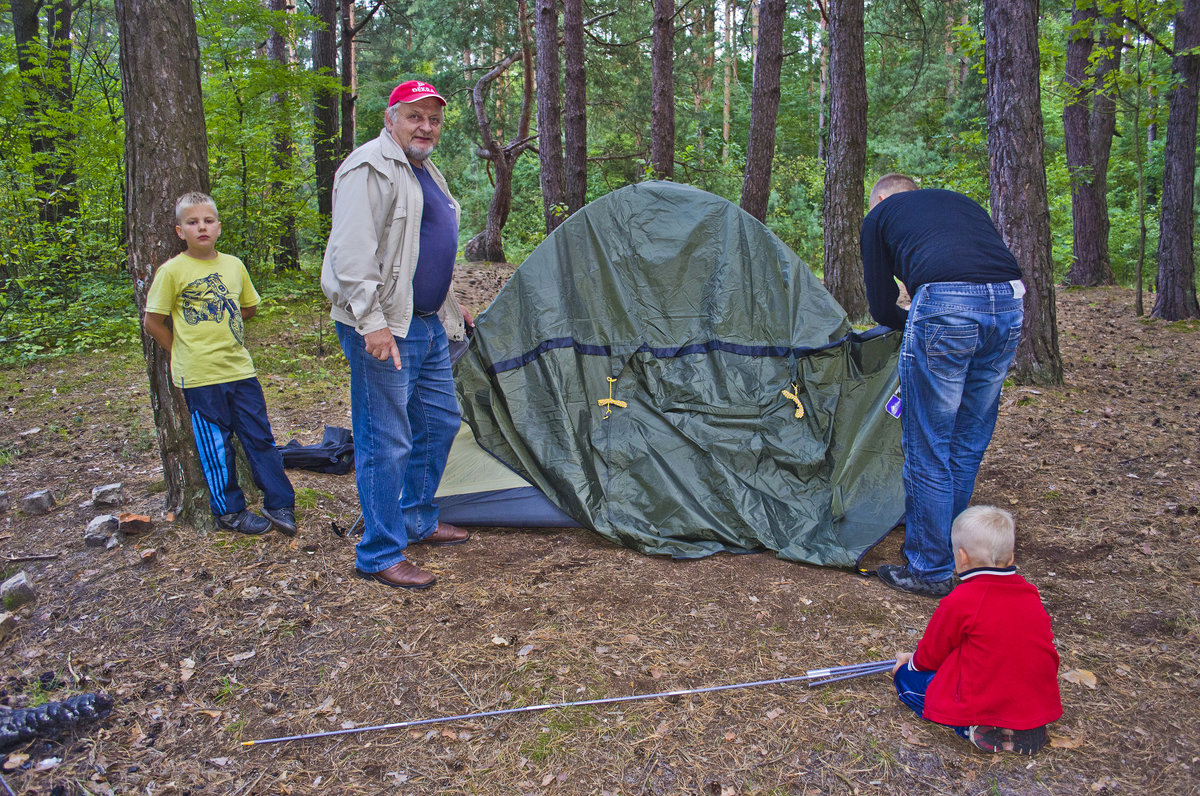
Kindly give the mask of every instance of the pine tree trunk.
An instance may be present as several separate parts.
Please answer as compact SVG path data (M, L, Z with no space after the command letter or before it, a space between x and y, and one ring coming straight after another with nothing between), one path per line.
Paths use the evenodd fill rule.
M278 172L287 172L293 168L294 156L294 145L291 132L290 98L284 94L277 93L271 95L270 102L275 112L276 133L273 138L273 160ZM276 271L292 271L300 269L299 252L295 212L286 211L282 222L283 226L274 259ZM278 28L273 29L267 40L266 51L269 59L285 67L291 64L292 54L288 42L286 26L281 23ZM269 10L281 13L293 13L295 8L291 0L267 0ZM278 197L283 197L286 187L276 180L272 185L272 193Z
M1200 56L1194 51L1200 44L1200 0L1186 0L1175 18L1173 73L1178 82L1168 95L1169 112L1165 147L1158 257L1157 296L1151 313L1153 317L1171 320L1200 317L1196 291L1194 253L1194 190Z
M652 46L651 63L651 141L650 164L657 179L674 179L675 112L674 103L674 0L653 0Z
M143 311L154 271L161 263L181 250L175 234L174 201L186 191L208 191L208 158L200 79L200 55L191 0L116 0L125 131L127 255L139 312ZM143 331L142 339L150 386L150 393L167 490L166 509L204 529L213 527L205 483L194 448L190 418L182 393L171 386L168 355Z
M342 161L355 147L356 128L357 76L354 0L340 0L341 42L341 81L342 91L340 99L341 121L337 160Z
M464 258L469 261L507 262L502 245L502 232L510 213L512 198L512 180L517 160L531 145L530 122L534 100L534 79L533 46L528 26L525 0L518 0L518 20L521 44L520 51L505 58L477 81L472 91L472 101L481 142L476 155L490 162L494 172L493 189L484 229L464 246ZM494 86L503 87L507 82L498 80L511 64L520 59L522 66L522 103L515 136L506 146L501 144L502 131L489 120L487 110L489 104L486 92Z
M740 207L760 221L765 221L769 203L772 168L775 148L775 131L780 95L780 77L782 61L782 40L786 11L786 0L761 0L761 12L758 16L758 37L752 89L751 115L745 172Z
M1044 147L1040 96L1036 6L1024 0L984 0L985 64L991 210L996 226L1021 267L1026 288L1024 324L1015 364L1016 378L1023 383L1061 384L1063 377L1061 356L1058 347L1047 189L1043 157Z
M733 22L736 0L725 0L725 19L723 91L722 130L722 163L728 165L730 158L731 116L731 89L735 76L735 65L736 53L733 46Z
M867 311L859 235L863 217L867 107L864 46L864 0L830 0L827 6L829 12L831 117L826 156L826 172L824 198L825 235L824 240L824 283L853 322L866 317Z
M13 0L10 5L17 62L26 115L30 123L29 144L33 158L40 220L51 226L50 234L59 234L54 225L78 215L78 201L75 193L74 136L70 131L48 118L48 112L70 115L73 107L73 86L71 74L71 23L73 8L71 0L52 0L45 2L30 0ZM43 9L47 12L46 28L48 43L44 48L39 38L41 28L39 14Z
M535 17L537 48L537 111L538 145L541 167L541 182L546 233L552 232L565 218L566 196L561 123L560 70L558 47L558 17L556 0L536 0Z
M331 218L333 182L337 166L337 152L340 133L338 122L338 98L335 91L320 87L315 94L313 111L314 115L314 153L318 212L326 219ZM337 78L337 58L338 0L312 0L312 13L322 24L313 32L312 49L313 71L328 78Z
M587 145L586 82L584 28L582 0L563 0L564 58L564 167L568 213L574 213L585 205L587 200Z
M1071 285L1090 286L1114 283L1108 251L1107 171L1112 138L1115 131L1115 104L1104 88L1105 76L1119 65L1119 38L1114 42L1109 33L1108 20L1100 21L1093 0L1078 2L1072 17L1073 31L1068 40L1065 73L1068 93L1063 115L1067 162L1071 178L1073 233L1073 263L1064 280ZM1102 50L1093 57L1094 46L1099 36Z

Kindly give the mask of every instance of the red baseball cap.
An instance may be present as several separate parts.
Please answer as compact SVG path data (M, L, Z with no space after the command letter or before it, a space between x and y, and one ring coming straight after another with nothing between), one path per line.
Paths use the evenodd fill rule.
M400 84L391 92L388 103L388 107L398 103L410 103L431 97L437 99L443 107L447 104L445 99L439 95L434 87L428 83L416 80L410 80Z

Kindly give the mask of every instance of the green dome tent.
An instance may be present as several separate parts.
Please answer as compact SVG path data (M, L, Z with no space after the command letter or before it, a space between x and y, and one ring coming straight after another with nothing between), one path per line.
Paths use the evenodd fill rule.
M464 523L474 480L490 497L504 496L503 471L509 467L550 502L549 518L504 510L498 498L472 524L524 525L576 523L642 553L694 558L718 552L770 549L783 558L847 568L898 523L904 513L899 421L886 410L895 390L899 334L882 329L854 335L843 311L801 260L762 224L723 198L675 183L649 182L613 191L570 217L525 261L479 319L471 344L455 370L461 408L479 446L505 465L483 464L488 477L467 463L470 439L456 444L439 499L445 520Z

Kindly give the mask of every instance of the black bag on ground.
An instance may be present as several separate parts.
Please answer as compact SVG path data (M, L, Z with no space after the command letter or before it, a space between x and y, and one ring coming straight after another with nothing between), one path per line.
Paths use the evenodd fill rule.
M354 469L354 447L350 430L343 428L325 426L322 443L314 445L302 445L295 439L282 446L277 446L283 458L284 467L290 469L303 469L322 473L340 475L348 473Z

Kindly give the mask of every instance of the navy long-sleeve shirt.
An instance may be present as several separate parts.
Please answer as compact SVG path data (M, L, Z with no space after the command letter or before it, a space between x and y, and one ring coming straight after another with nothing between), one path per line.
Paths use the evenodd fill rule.
M1021 269L985 210L969 197L953 191L938 189L922 189L892 194L875 206L864 220L861 232L861 244L866 292L870 313L877 323L896 329L904 328L908 312L896 304L899 294L895 277L904 284L911 297L921 285L936 282L992 283L1021 279Z

